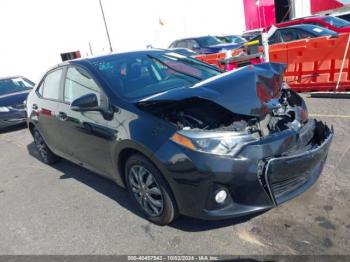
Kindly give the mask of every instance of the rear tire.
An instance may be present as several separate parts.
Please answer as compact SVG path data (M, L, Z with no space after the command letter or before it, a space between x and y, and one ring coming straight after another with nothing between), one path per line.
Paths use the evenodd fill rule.
M139 154L135 154L128 158L125 168L125 180L129 191L133 198L138 204L143 211L149 221L159 225L166 225L172 222L176 218L178 213L177 211L176 204L172 196L171 192L160 171L155 167L153 163L143 156Z
M41 161L45 163L46 164L51 165L57 162L60 158L51 151L45 142L39 131L38 132L37 128L34 128L33 131L33 136L35 145L40 157Z

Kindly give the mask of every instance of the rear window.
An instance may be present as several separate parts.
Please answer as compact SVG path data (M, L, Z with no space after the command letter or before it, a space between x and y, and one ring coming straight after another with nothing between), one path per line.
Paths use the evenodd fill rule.
M337 28L341 28L347 26L349 26L350 24L349 22L340 18L331 16L329 16L323 19L323 20L329 24Z
M4 95L19 92L26 91L32 89L34 85L32 82L24 78L20 77L15 77L17 78L12 78L0 80L0 95Z
M309 28L307 28L309 32L315 35L316 36L325 36L336 35L337 33L333 31L323 27L317 26L313 26L311 24Z

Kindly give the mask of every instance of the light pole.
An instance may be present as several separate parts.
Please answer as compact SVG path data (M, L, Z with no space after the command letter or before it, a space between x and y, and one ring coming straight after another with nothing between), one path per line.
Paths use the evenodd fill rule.
M113 52L112 46L110 38L108 29L105 17L103 8L101 0L99 0L100 7L101 9L102 15L104 22L106 32L109 44L110 52Z

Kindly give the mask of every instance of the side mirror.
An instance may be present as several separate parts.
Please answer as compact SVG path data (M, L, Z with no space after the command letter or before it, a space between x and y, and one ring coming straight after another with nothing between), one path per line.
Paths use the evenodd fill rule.
M72 102L70 107L71 109L71 110L80 112L89 111L100 111L98 100L96 94L91 93L82 96L76 99Z

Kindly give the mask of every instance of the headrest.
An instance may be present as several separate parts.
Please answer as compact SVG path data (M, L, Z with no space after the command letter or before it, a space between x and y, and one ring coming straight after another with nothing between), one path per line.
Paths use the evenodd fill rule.
M133 64L128 68L127 73L127 77L129 80L133 80L137 79L141 77L141 65L139 63L135 63Z

